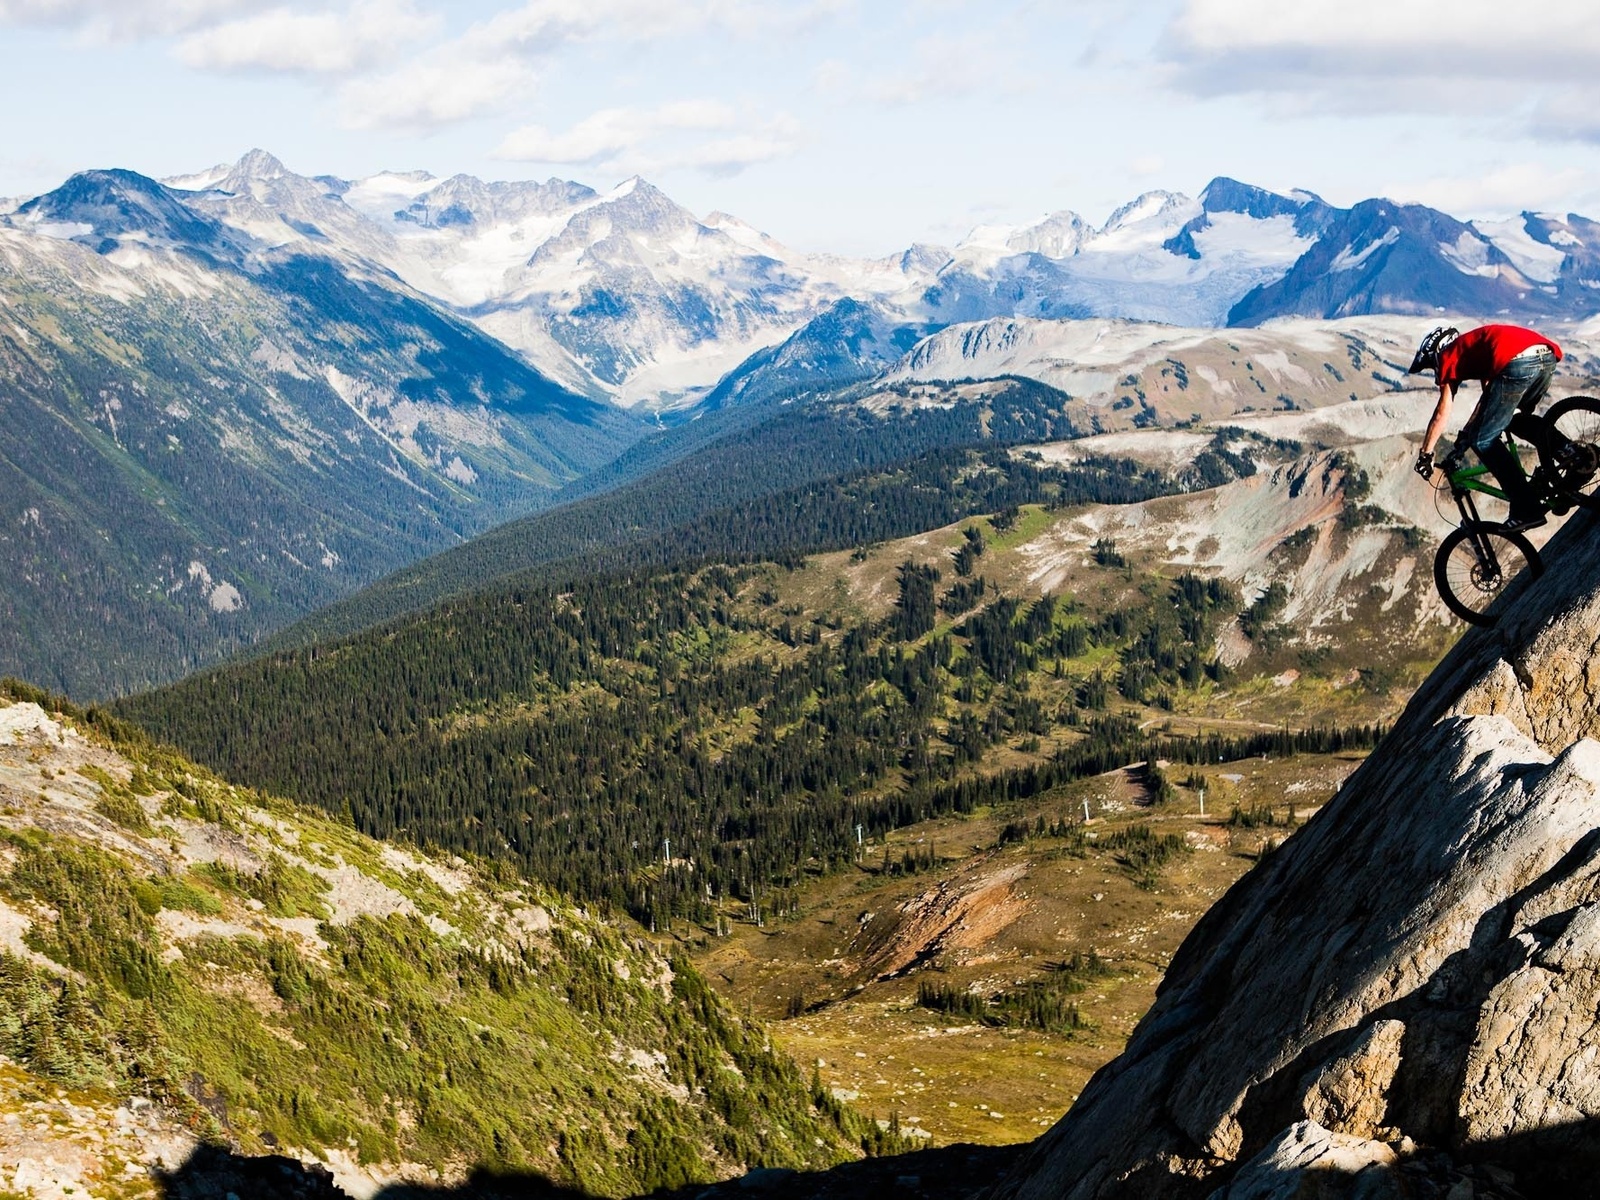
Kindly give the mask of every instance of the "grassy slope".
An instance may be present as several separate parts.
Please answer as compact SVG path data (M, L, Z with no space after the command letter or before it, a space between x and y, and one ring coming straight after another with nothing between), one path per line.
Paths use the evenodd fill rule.
M644 940L525 883L391 849L285 802L228 785L170 753L85 719L0 701L0 1051L27 1068L40 1101L71 1088L93 1109L144 1096L162 1116L149 1137L116 1151L122 1157L190 1137L220 1137L249 1153L280 1147L379 1172L407 1162L449 1176L473 1164L537 1171L604 1196L718 1177L756 1163L817 1167L850 1155L852 1139L882 1140L876 1129L813 1099L794 1065L767 1049L762 1031L732 1017L683 961L671 965Z
M1170 956L1199 917L1255 861L1264 841L1287 835L1287 827L1229 827L1231 810L1270 806L1278 820L1305 819L1361 758L1349 755L1308 756L1207 768L1207 817L1200 818L1197 790L1179 786L1176 800L1155 808L1139 775L1116 771L1017 804L911 826L865 848L860 869L810 883L794 914L761 927L740 923L724 938L686 938L709 982L731 1002L773 1022L777 1042L807 1066L815 1063L825 1085L870 1114L896 1113L905 1129L926 1132L937 1145L969 1140L999 1144L1028 1140L1059 1118L1093 1072L1114 1057L1151 1001ZM1080 1010L1085 1026L1071 1031L986 1025L969 1015L948 1015L916 1005L919 984L933 983L990 996L1058 980L1073 955L1098 955L1106 968L1070 984L1065 997ZM932 944L902 922L902 911L931 895L960 894L1015 871L1019 875L965 917L967 929ZM1150 888L1103 842L1137 824L1182 837L1195 848L1163 868ZM887 935L932 952L905 974L880 979L870 951ZM1007 825L1079 821L1086 798L1095 816L1081 832L998 845ZM884 873L881 861L932 848L937 864L910 877Z

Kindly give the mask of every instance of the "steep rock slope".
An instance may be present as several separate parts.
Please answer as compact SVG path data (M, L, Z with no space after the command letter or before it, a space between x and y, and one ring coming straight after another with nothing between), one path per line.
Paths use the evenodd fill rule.
M881 1143L875 1127L810 1094L795 1065L771 1051L761 1030L732 1017L684 962L668 960L648 941L530 882L382 844L286 802L231 786L91 712L63 712L41 693L0 684L0 1056L0 1186L7 1194L163 1196L151 1171L179 1167L203 1138L249 1156L274 1152L327 1165L350 1194L371 1195L384 1182L455 1184L475 1167L542 1176L590 1195L617 1195L716 1179L754 1165L823 1167L853 1154L840 1124Z
M1478 1195L1592 1195L1600 1156L1600 1095L1591 1072L1600 976L1600 749L1600 677L1594 666L1600 599L1594 580L1600 560L1594 521L1581 515L1548 544L1546 576L1507 597L1498 628L1468 633L1419 691L1390 736L1312 822L1209 912L1173 961L1158 998L1121 1057L1098 1074L1072 1109L997 1191L1003 1197L1174 1197L1316 1195L1427 1195L1476 1168Z

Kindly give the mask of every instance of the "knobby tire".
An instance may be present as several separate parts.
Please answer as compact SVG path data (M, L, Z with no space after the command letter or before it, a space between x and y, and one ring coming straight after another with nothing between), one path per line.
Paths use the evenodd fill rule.
M1491 627L1498 618L1487 615L1487 610L1505 591L1514 578L1526 571L1530 579L1542 576L1543 565L1537 551L1522 533L1506 530L1493 522L1458 527L1443 540L1436 555L1434 567L1435 581L1441 597L1452 612L1471 624ZM1487 541L1495 561L1492 565L1481 560L1475 537Z
M1543 414L1543 420L1569 440L1589 446L1600 452L1600 399L1582 396L1574 396L1556 402ZM1561 488L1562 492L1577 504L1592 511L1600 510L1600 469L1574 489Z

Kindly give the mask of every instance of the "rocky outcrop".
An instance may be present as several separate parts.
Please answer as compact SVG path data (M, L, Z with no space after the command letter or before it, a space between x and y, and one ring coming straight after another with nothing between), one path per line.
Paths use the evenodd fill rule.
M1097 1074L1076 1104L996 1190L1006 1200L1297 1196L1590 1195L1600 1186L1600 827L1600 595L1600 528L1580 514L1546 548L1546 576L1507 597L1497 629L1469 632L1418 692L1393 732L1304 830L1233 888L1197 927L1175 958L1154 1005L1119 1058Z
M985 945L1026 911L1027 903L1016 890L1029 871L1025 862L996 870L981 862L979 867L955 879L940 882L902 903L893 913L863 915L852 950L862 961L857 973L876 979L891 978L952 951L969 951Z

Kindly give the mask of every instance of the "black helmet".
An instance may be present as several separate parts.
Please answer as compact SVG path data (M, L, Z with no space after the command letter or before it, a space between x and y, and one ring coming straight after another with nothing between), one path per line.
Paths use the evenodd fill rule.
M1437 372L1439 365L1439 353L1445 346L1459 336L1459 330L1453 327L1436 327L1424 337L1408 370L1409 375L1431 370Z

